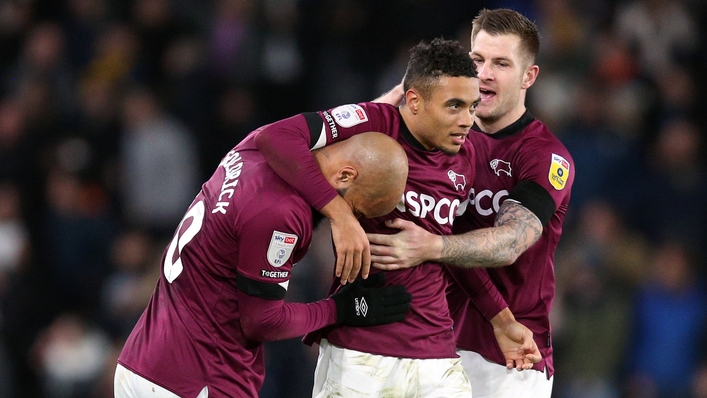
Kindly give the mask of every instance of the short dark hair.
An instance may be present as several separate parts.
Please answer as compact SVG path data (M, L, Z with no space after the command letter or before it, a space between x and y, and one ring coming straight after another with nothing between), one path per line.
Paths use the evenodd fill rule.
M510 9L482 9L472 22L472 30L471 37L472 45L479 31L483 30L491 35L510 34L519 36L521 40L521 48L529 59L531 64L534 63L540 47L540 36L536 25L526 17L518 12Z
M428 42L422 41L410 50L411 55L403 82L403 87L405 91L413 87L418 90L423 97L428 97L440 77L477 77L475 66L468 53L458 41L436 38Z

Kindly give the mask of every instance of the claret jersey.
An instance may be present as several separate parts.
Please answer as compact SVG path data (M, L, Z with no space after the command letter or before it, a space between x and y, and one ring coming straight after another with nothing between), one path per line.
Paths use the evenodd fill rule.
M317 148L364 132L375 131L389 135L402 145L408 157L409 171L404 194L399 205L392 213L380 218L359 220L367 232L394 234L398 232L385 226L385 220L396 218L409 220L436 234L449 235L458 212L467 198L474 179L474 149L467 140L457 155L450 156L438 151L427 151L415 139L407 129L397 108L387 104L362 103L341 106L330 110L298 116L303 127L289 134L279 134L271 139L278 153L295 153ZM312 342L323 336L334 345L374 354L407 358L456 358L451 319L444 291L448 283L443 267L437 263L427 262L413 268L386 273L386 285L404 285L412 296L411 309L404 321L379 326L365 327L336 326L305 337L305 342ZM314 201L321 193L310 178L321 177L321 172L297 175L297 189ZM333 278L330 293L339 288L339 278ZM304 170L305 166L294 164L288 170Z
M265 377L262 341L295 337L336 322L335 305L331 299L309 304L283 303L294 264L303 257L311 241L313 227L311 206L269 168L249 137L226 155L213 175L203 186L184 216L162 258L161 275L148 306L129 337L119 357L119 363L141 376L181 396L194 397L207 386L210 397L256 397Z
M476 178L471 188L469 204L464 215L458 218L454 228L455 234L493 226L500 206L519 184L532 185L541 198L528 198L537 201L545 201L551 210L544 216L539 215L544 227L540 239L517 259L515 263L506 267L467 269L448 267L456 282L450 285L448 298L455 325L455 335L458 348L479 353L487 359L505 365L505 360L499 349L489 320L508 305L515 318L531 330L544 360L533 368L540 370L547 368L549 377L553 372L551 330L549 316L555 295L554 254L560 238L564 216L567 210L575 174L573 160L564 146L543 124L527 112L517 122L494 134L485 134L475 125L468 136L476 151ZM470 299L468 291L475 291ZM532 206L527 207L538 214Z

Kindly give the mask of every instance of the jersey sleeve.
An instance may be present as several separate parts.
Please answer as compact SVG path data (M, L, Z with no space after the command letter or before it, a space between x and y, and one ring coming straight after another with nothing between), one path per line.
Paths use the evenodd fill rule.
M375 131L389 134L391 122L391 108L397 112L392 106L384 104L362 103L345 105L325 111L300 114L266 126L256 133L254 140L256 146L263 155L270 166L277 174L303 196L310 205L319 210L331 201L338 194L325 179L310 151L364 132Z
M491 279L485 268L464 268L453 266L446 266L447 269L452 279L452 283L457 283L485 318L489 321L500 312L508 306L506 302Z
M519 159L514 163L523 166L519 173L519 182L514 189L509 195L512 199L518 197L531 200L528 196L534 188L541 187L548 193L554 205L553 212L558 209L563 202L567 202L574 179L575 170L573 161L568 151L557 139L552 140L537 140L531 145L525 145L518 155ZM535 191L539 193L534 199L534 206L541 209L543 205L547 207L547 196L538 190ZM542 219L542 210L537 210L529 207ZM535 184L522 184L527 181ZM525 192L519 192L522 188Z
M242 226L238 241L239 248L237 275L238 298L241 325L247 337L259 341L269 341L296 337L336 322L336 309L332 299L327 299L312 303L284 303L294 263L303 257L311 241L311 213L295 211L299 208L282 202L281 206L267 209L267 214L254 214L247 220L242 220Z
M311 303L286 303L281 300L269 300L239 292L238 300L241 311L241 325L247 337L257 341L272 341L297 337L335 323L337 319L336 308L333 299L326 299Z
M293 266L306 252L311 240L312 228L311 212L305 210L303 205L299 205L290 200L283 200L276 206L261 206L258 211L253 210L237 219L239 232L237 238L238 246L237 271L238 289L263 298L278 299L284 298L291 275Z

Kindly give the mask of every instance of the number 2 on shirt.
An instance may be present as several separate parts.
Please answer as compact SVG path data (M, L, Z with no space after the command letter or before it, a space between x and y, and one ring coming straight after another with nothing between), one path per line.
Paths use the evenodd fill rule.
M163 265L165 277L170 284L180 275L183 270L181 256L181 252L185 245L192 240L202 227L205 211L205 206L203 201L198 201L192 208L188 210L179 225L176 233L168 248ZM193 219L190 225L182 232L181 231L184 224L189 218Z

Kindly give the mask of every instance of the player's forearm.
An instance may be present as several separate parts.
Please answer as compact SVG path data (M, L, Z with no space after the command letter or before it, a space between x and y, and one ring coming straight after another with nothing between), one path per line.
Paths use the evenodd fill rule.
M542 225L537 217L529 210L523 206L513 201L505 201L499 210L494 227L471 231L461 235L447 236L442 237L442 249L439 261L463 267L498 267L510 265L515 262L517 258L537 241L542 233Z
M309 132L304 116L298 115L290 118L273 123L264 127L255 134L254 143L269 165L279 176L300 193L310 205L319 210L329 203L336 197L337 193L324 177L309 147Z
M501 228L488 228L472 231L462 235L442 236L442 248L439 261L449 264L464 267L499 267L512 264L519 255L514 247L516 234L508 227Z
M335 324L337 319L336 307L332 299L326 299L311 303L284 303L278 300L269 300L254 298L250 298L242 304L241 324L245 334L250 339L258 341L272 341L298 337L323 327Z

